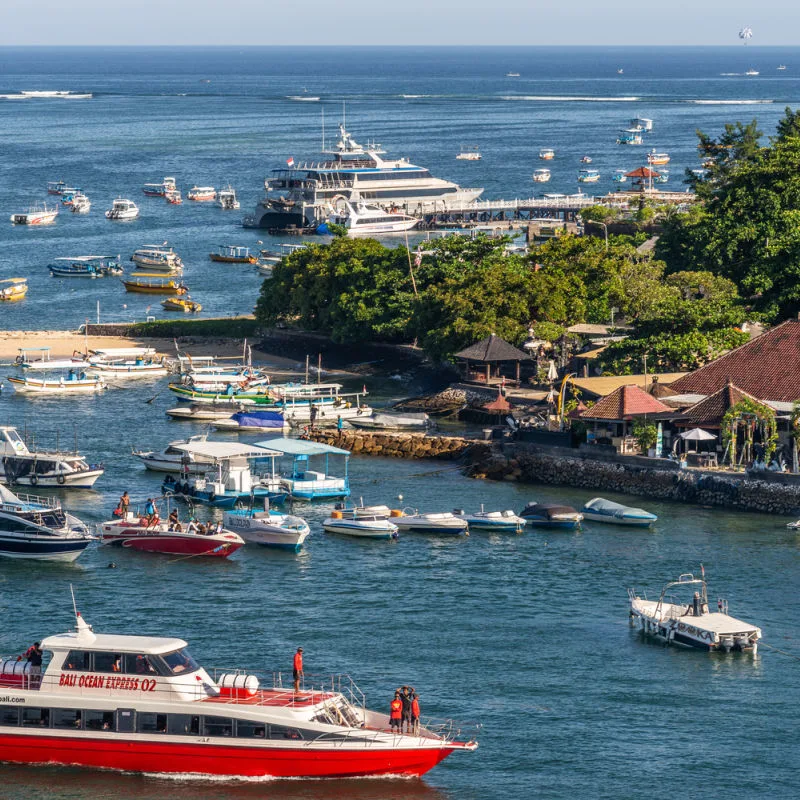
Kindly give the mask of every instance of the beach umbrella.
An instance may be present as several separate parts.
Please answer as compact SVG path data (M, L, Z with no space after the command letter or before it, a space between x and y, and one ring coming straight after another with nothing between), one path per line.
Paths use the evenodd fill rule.
M706 431L700 428L695 428L679 434L679 437L685 441L709 441L717 438L717 436Z
M557 369L553 360L549 360L549 363L547 379L552 382L558 380L558 373Z

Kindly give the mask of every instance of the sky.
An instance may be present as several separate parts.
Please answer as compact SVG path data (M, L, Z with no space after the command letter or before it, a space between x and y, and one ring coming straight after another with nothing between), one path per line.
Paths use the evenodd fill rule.
M800 4L795 0L702 0L655 3L650 0L507 0L405 0L395 3L382 0L129 0L2 0L3 17L0 45L432 45L738 45L738 29L748 25L754 30L752 45L797 45L800 28Z

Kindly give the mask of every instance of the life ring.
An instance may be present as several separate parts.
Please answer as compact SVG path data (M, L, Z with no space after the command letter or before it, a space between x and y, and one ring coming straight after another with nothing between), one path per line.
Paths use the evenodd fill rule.
M36 486L38 483L38 476L34 474L31 474L29 478L29 482L31 486Z
M63 474L59 474L56 479L58 484L63 486L66 482L66 478Z

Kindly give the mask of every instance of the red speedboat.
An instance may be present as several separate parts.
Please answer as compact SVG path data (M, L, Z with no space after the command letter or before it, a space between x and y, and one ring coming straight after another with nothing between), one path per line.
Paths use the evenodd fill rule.
M171 529L167 521L159 521L149 525L146 518L140 518L130 513L126 520L104 522L98 525L98 532L104 543L117 545L141 551L173 555L202 556L226 558L233 554L245 544L244 540L236 533L223 529L219 533L203 534L188 530L186 524L182 524L180 531Z
M423 720L417 732L401 733L390 730L388 714L366 709L362 695L349 676L327 677L314 684L307 674L302 691L294 692L289 678L285 687L278 672L267 683L243 670L206 671L191 656L183 639L101 634L93 632L78 613L76 631L47 637L41 642L46 670L36 675L28 664L13 657L0 662L0 761L28 764L58 764L151 773L227 776L329 778L390 775L421 776L453 752L476 750L476 740L461 741L453 722L434 725Z

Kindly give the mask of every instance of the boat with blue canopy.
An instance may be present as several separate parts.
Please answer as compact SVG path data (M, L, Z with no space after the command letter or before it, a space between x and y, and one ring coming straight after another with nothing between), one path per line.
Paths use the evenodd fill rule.
M350 451L322 443L301 439L275 438L258 442L257 446L271 452L292 458L292 470L280 476L282 487L294 498L307 500L344 498L350 495L348 471ZM344 457L344 477L338 477L331 474L329 468L330 455L339 455ZM310 458L324 457L324 470L310 470L309 465Z
M639 527L648 527L657 520L657 516L640 508L626 506L622 504L599 497L596 497L586 503L581 512L585 519L596 522Z
M237 412L226 419L217 419L212 422L213 427L218 430L247 433L280 432L289 426L280 411L270 411L257 409Z

